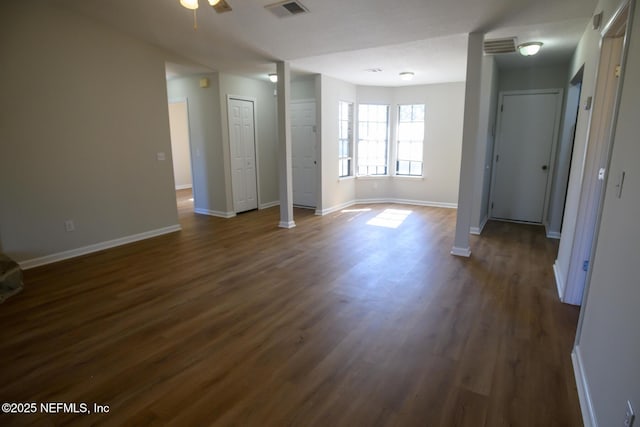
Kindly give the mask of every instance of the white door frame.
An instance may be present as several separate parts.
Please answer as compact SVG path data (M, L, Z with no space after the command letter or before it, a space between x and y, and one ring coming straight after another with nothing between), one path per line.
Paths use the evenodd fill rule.
M311 103L315 104L316 115L314 117L315 123L314 128L316 129L314 141L314 145L316 156L315 162L316 168L316 181L315 207L301 207L301 208L311 209L316 210L318 205L318 200L319 194L317 190L318 184L320 177L318 172L320 168L319 167L319 161L318 157L319 152L318 147L317 128L318 122L317 117L318 111L317 113L318 108L316 100L312 98L308 99L303 99L291 100L289 104L298 104Z
M580 180L581 186L575 230L564 291L560 298L563 302L576 305L584 305L588 292L588 285L591 274L591 264L584 273L582 269L582 260L587 253L589 265L593 259L597 240L598 230L604 202L604 193L607 181L619 108L625 66L628 50L633 7L631 1L625 1L616 11L601 31L600 50L596 71L594 93L594 103L590 117L582 172ZM606 91L607 79L610 75L612 62L617 62L610 56L616 48L609 40L618 37L624 37L620 51L620 75L613 91ZM594 183L587 180L597 175L599 167L605 167L605 173L600 184L599 198L593 196L599 190ZM576 337L579 336L581 321L579 321ZM608 127L608 133L604 132ZM619 34L623 28L623 33Z
M547 174L547 178L543 208L542 220L541 225L546 217L549 206L552 182L551 178L555 170L555 153L557 149L557 144L560 126L563 97L563 89L559 88L553 89L527 90L503 91L499 91L499 101L496 108L498 107L495 142L493 151L491 184L489 206L489 218L494 219L493 212L493 198L495 194L494 190L496 178L496 160L500 145L502 134L501 130L502 118L503 113L502 108L505 96L543 94L558 94L556 102L556 112L553 132L552 143L549 155L549 169ZM515 223L520 221L511 221ZM503 221L505 219L498 219Z
M257 99L254 97L227 94L227 110L228 144L229 156L231 156L231 118L229 106L231 100L233 99L242 101L253 102L253 118L255 163L256 177L257 206L259 210L261 205L260 190L260 182L259 159L257 123L258 123L257 116ZM232 209L235 214L236 209L234 197L232 197ZM229 165L231 165L231 158L229 158ZM231 182L231 187L233 190L233 182ZM231 180L233 180L233 174L231 174Z
M191 132L191 128L189 102L188 98L184 97L180 97L178 98L172 98L168 100L168 104L182 103L186 103L187 121L187 127L189 154L189 159L191 168L192 190L192 195L194 203L194 209L196 205L196 183L194 167L194 151L192 145ZM173 152L171 155L173 160ZM174 185L175 188L175 182Z

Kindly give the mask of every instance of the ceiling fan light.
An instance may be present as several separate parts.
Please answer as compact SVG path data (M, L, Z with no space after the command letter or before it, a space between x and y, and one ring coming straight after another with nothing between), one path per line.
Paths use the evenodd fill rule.
M524 56L532 56L538 53L543 44L542 42L528 42L530 43L525 43L518 45L518 49L521 55Z
M194 10L198 8L198 0L180 0L180 4L184 7L191 10Z
M268 74L269 80L274 83L276 83L278 80L278 75L275 73L270 73L272 74Z
M212 7L216 5L221 1L219 0L208 0L209 3Z
M410 81L413 79L414 75L414 73L412 72L401 72L400 74L399 72L400 79L404 81Z

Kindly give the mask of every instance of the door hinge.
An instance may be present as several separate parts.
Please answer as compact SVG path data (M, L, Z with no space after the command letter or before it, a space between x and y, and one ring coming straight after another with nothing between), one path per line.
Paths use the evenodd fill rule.
M493 209L494 205L493 201L491 204L491 209Z
M499 160L499 155L496 155L496 162L500 161Z
M620 77L621 71L621 65L616 65L615 70L615 77Z
M586 259L583 263L583 271L587 272L589 267L589 261L587 260Z
M313 124L312 130L315 134L317 132L317 128L315 124L314 126Z
M502 103L501 107L501 111L502 113L504 109L504 105Z

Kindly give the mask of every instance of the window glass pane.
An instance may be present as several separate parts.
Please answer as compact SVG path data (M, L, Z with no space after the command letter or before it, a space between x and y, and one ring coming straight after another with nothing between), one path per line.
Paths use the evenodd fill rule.
M346 102L339 102L338 122L338 137L339 177L349 176L352 175L351 164L352 164L348 158L353 150L352 148L353 140L353 104Z
M413 109L412 120L424 122L425 106L422 104L418 105L412 105Z
M358 142L356 154L357 156L357 166L358 174L364 175L387 174L388 114L388 106L384 105L376 105L362 104L358 106L359 117L358 115Z
M422 176L422 170L424 133L424 122L425 108L424 104L417 104L413 105L399 105L398 130L396 174L405 175Z

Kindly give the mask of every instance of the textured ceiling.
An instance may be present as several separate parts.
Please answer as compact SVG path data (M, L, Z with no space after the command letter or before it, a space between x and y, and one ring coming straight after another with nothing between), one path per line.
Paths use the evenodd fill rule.
M290 60L294 69L314 73L322 73L356 83L393 86L402 84L396 75L401 71L413 71L417 75L412 84L463 80L466 60L466 33L476 31L488 33L488 37L515 36L522 42L533 40L543 41L546 45L536 59L537 63L568 61L595 8L595 0L301 0L311 13L279 19L263 8L272 0L227 0L234 11L218 15L202 0L197 12L198 30L193 30L193 13L180 6L178 0L116 0L102 1L70 0L49 0L54 4L89 17L175 53L184 59L175 64L174 72L179 74L208 69L263 78L275 69L274 60ZM501 66L522 66L524 58L514 54L509 58L500 58ZM382 68L382 73L365 72L370 68Z

